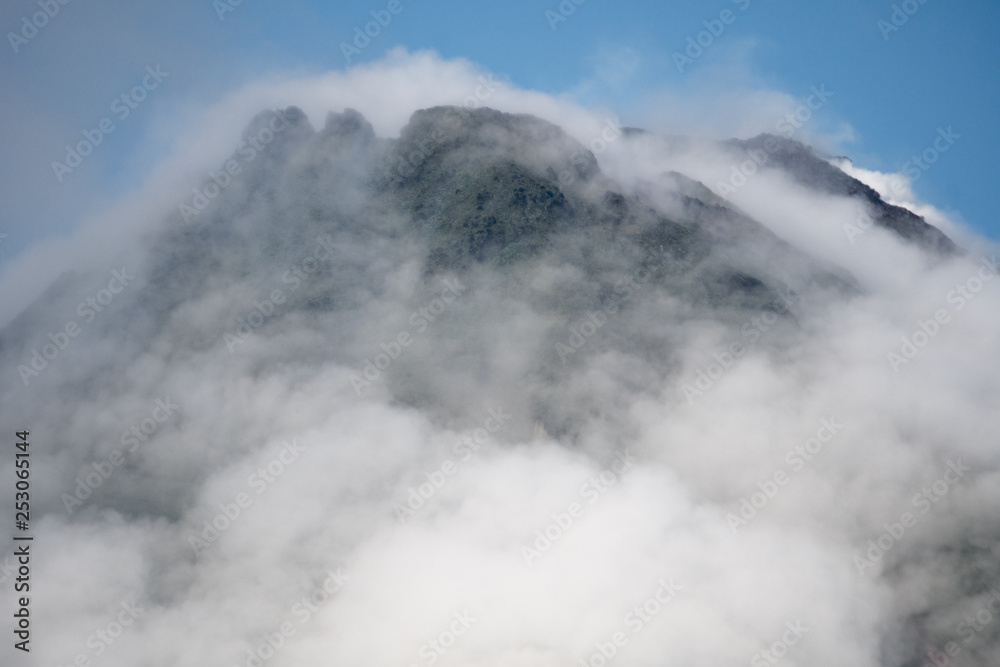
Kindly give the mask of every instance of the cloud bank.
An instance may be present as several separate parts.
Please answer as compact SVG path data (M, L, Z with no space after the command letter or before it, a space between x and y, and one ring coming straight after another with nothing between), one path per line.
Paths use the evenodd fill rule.
M28 253L5 274L0 366L5 377L0 423L31 432L33 483L32 610L36 633L30 664L293 665L316 661L378 665L750 664L895 666L932 664L945 651L956 664L997 664L1000 538L995 367L1000 287L992 249L964 232L963 256L937 257L877 226L848 234L865 209L860 200L812 191L781 169L762 167L722 201L718 187L747 156L727 144L625 131L612 114L514 86L466 62L398 51L379 63L306 79L262 81L178 123L176 146L146 186L68 239ZM521 240L544 228L546 242L512 244L496 229L444 232L450 205L487 221L504 209L488 184L512 173L521 185ZM219 192L188 221L181 206ZM848 169L877 189L889 177ZM457 105L458 111L412 116L436 105ZM461 108L534 115L546 123Z

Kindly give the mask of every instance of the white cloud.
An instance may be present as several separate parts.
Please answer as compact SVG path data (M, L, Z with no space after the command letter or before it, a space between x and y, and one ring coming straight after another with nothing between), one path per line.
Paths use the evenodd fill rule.
M764 331L697 402L686 401L681 388L731 340L748 342L743 320L759 313L700 310L650 284L548 384L542 371L553 341L572 324L556 306L593 288L587 271L614 273L617 255L595 251L588 264L572 266L572 247L506 282L472 272L473 288L391 368L399 384L384 379L359 398L350 379L439 287L420 283L410 242L373 232L354 242L369 218L345 226L343 252L312 295L338 304L331 313L296 302L230 355L220 334L281 280L260 247L287 242L295 267L308 250L283 237L260 200L232 215L260 235L203 236L217 271L194 287L170 283L176 292L127 293L131 329L144 338L122 342L99 321L29 387L5 390L1 421L29 425L37 435L40 558L33 565L44 606L37 623L59 641L38 641L37 664L67 664L80 652L96 659L87 637L115 620L120 604L135 597L146 612L100 658L107 665L243 664L288 622L293 631L265 663L276 667L318 661L358 664L437 664L554 666L580 662L620 630L629 638L616 660L624 664L748 662L800 620L809 632L788 651L788 664L850 664L866 667L919 658L894 645L900 626L928 614L935 641L948 639L948 613L975 600L947 564L955 545L983 541L996 552L997 460L994 332L1000 324L1000 281L980 277L975 295L955 296L980 275L976 256L936 263L888 234L873 231L851 245L842 228L857 217L858 203L807 191L779 174L760 172L732 197L733 203L800 252L856 279L860 294L807 293L793 323ZM177 140L143 189L94 216L73 239L48 242L20 258L0 281L7 321L85 250L99 272L125 254L148 271L162 218L230 154L247 122L261 109L299 105L318 128L328 111L358 108L384 138L397 135L415 109L464 101L491 75L468 62L396 51L381 61L344 72L260 81L176 122ZM611 142L598 161L628 195L675 169L711 185L728 174L732 158L703 142L684 149L644 137ZM698 119L680 112L682 99L667 96L658 129L748 134L765 129L797 102L795 96L765 92L722 97L728 110ZM67 517L61 498L165 393L182 406L80 511ZM552 120L584 143L600 134L609 114L503 83L485 104ZM866 573L858 573L855 557L907 510L919 519ZM957 457L972 468L924 515L912 503ZM735 535L729 516L781 471L789 478ZM683 584L679 594L635 629L634 608L653 597L664 578ZM479 452L460 447L499 405L513 415ZM831 418L844 428L800 469L789 459ZM286 173L271 173L278 203L291 211L310 190ZM415 517L401 526L394 508L426 483L435 487ZM302 603L339 567L351 578L313 610ZM359 192L331 182L324 207L349 212ZM629 472L600 479L626 447L638 461ZM889 361L923 330L925 343L896 370ZM218 518L217 533L197 556L189 540ZM878 189L894 176L848 166L850 172ZM148 294L186 301L159 319ZM667 188L653 185L648 204L671 214ZM449 460L458 468L440 486L433 475ZM477 620L459 634L454 615L467 612ZM405 230L392 216L369 215L388 229ZM281 448L293 439L305 449L294 461ZM756 261L759 247L748 241L739 260ZM75 373L95 373L94 385L77 386ZM528 545L542 553L529 567L521 550ZM707 92L693 107L702 111L719 98ZM929 334L929 324L942 309L948 317ZM532 427L548 418L553 436Z

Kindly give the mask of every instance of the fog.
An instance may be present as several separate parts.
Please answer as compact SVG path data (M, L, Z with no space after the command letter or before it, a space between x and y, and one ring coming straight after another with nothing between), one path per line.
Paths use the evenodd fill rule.
M36 638L29 664L46 665L420 665L839 665L912 667L926 664L995 665L1000 661L998 385L1000 294L993 246L914 195L901 174L884 174L838 161L847 172L938 226L965 249L959 256L936 256L882 227L857 228L862 201L812 191L778 168L761 167L733 193L718 188L747 156L724 144L726 123L681 140L667 113L652 134L628 133L614 113L524 89L467 62L400 52L341 73L255 83L179 122L173 147L142 188L84 223L74 237L45 243L16 260L3 278L0 424L32 433L32 609ZM526 189L549 165L565 199L547 243L472 251L428 230L445 214L409 213L453 184L417 182L391 162L427 126L453 119L457 128L410 168L438 167L456 184L490 160L517 165ZM770 130L796 100L760 94L739 139ZM676 171L730 202L694 218L689 198L709 199ZM712 285L736 272L758 278L764 287L718 293ZM630 215L612 224L578 222L613 215L608 191L627 197ZM517 126L481 110L487 107L548 122ZM220 194L199 211L195 200L214 180ZM440 104L460 109L413 118L414 112ZM238 151L246 140L268 136L260 151ZM678 245L653 247L670 232ZM661 218L681 223L657 234Z

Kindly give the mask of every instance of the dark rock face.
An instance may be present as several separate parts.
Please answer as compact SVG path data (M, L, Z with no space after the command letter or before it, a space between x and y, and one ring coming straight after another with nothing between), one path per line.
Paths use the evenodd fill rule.
M480 284L497 303L513 294L556 322L539 340L538 371L556 381L568 361L555 355L555 342L567 324L597 310L614 308L624 323L639 294L673 302L671 317L705 318L734 323L770 309L794 327L792 301L821 293L852 294L852 279L793 248L700 183L676 172L665 173L659 182L631 191L603 175L593 154L556 125L530 116L445 107L416 111L398 139L382 139L356 110L329 114L319 133L295 107L258 114L244 132L242 144L232 157L242 171L188 221L174 213L152 242L141 286L116 315L96 324L106 336L122 338L121 366L143 353L145 341L168 340L180 355L218 347L221 331L244 314L254 297L279 287L295 295L284 316L338 316L327 354L353 365L362 332L373 325L361 316L366 304L387 294L389 277L398 267L416 264L425 296L447 275ZM806 186L828 193L859 197L870 204L877 223L935 252L956 252L952 241L909 211L888 205L873 191L795 142L780 139L770 166L786 170ZM639 353L664 375L673 365L662 334L645 339L625 327L589 347L594 352L621 347ZM240 285L214 327L176 329L175 320L188 304ZM14 364L31 345L23 323L38 320L45 307L37 304L0 335L1 364ZM416 403L447 400L413 379L420 363L435 363L433 350L427 358L398 364L389 375L398 378L398 395ZM439 334L453 337L468 362L482 365L488 350L468 341L468 330L441 328ZM303 271L302 262L320 238L338 254ZM556 281L541 288L539 276L554 271L576 276L572 284ZM543 411L551 416L550 432L559 432L557 391ZM74 281L67 280L51 288L48 301L58 301ZM745 149L762 146L764 136L733 144ZM261 332L281 327L279 317L266 320Z
M561 223L569 224L578 214L559 186L553 172L569 169L579 178L586 180L597 174L596 160L588 153L583 160L572 161L573 152L582 147L555 126L531 117L504 114L491 110L471 112L449 108L436 108L416 112L390 150L375 181L428 237L431 247L427 271L464 268L471 262L487 261L508 264L540 251Z
M301 111L291 108L279 113L289 127L248 168L242 179L181 233L231 244L270 238L265 255L277 259L294 238L324 230L408 237L426 247L425 274L466 270L474 265L511 266L549 252L561 234L584 232L668 255L675 277L696 278L705 259L750 242L798 267L801 279L827 284L836 282L769 232L696 181L676 173L666 174L659 186L681 209L671 220L640 195L626 193L602 174L592 153L553 124L530 116L509 114L490 109L468 110L448 106L416 111L397 140L378 139L369 123L355 110L329 114L322 132L314 133ZM871 206L874 222L934 252L956 253L952 240L911 212L885 203L878 194L794 141L763 135L745 142L730 142L744 149L761 148L768 137L778 143L768 166L785 170L801 183L820 192L861 198ZM728 267L758 277L765 285L775 282L761 266ZM244 133L249 137L267 125L275 112L263 112ZM283 202L282 191L306 192L294 202ZM190 258L205 254L203 249L178 254ZM384 227L387 215L395 220L392 231ZM336 202L328 201L333 190L343 192Z

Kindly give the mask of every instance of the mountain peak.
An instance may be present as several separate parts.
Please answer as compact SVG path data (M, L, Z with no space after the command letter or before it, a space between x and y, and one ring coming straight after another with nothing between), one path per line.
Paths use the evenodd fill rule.
M765 154L764 164L765 168L778 168L800 184L818 192L831 195L858 198L869 204L871 218L875 225L892 231L905 240L933 252L945 255L960 254L960 249L943 232L926 222L924 218L902 207L885 202L881 195L871 187L848 174L817 153L814 149L798 141L785 137L764 133L747 140L730 140L725 143L746 152L753 151Z

